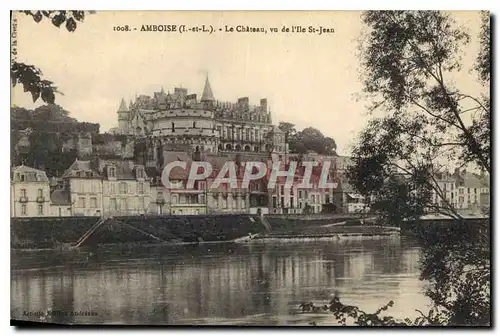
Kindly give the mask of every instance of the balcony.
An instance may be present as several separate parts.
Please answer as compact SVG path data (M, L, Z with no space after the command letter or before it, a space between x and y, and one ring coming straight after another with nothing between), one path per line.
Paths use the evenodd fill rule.
M38 196L36 200L38 203L44 203L45 201L45 197L43 196Z
M19 202L22 203L26 203L28 202L28 198L26 196L22 196L19 198Z

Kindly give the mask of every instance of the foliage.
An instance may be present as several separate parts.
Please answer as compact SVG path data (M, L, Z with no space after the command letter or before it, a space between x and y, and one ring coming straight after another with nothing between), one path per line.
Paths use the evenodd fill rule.
M420 316L412 320L408 318L402 320L398 320L391 316L385 315L381 315L390 308L394 306L393 300L381 307L376 311L372 313L367 313L356 306L344 305L336 294L329 304L318 307L311 302L300 304L299 308L304 312L311 312L330 311L335 318L337 323L343 326L350 325L354 325L367 327L386 326L443 326L446 322L442 312L435 308L431 309L426 315L419 310Z
M63 153L63 145L71 139L76 139L76 135L80 132L99 133L99 124L87 123L80 123L75 119L68 116L69 112L57 105L44 105L32 110L16 107L11 108L11 156L14 165L24 164L35 168L44 169L48 176L59 176L77 158L77 153L75 149ZM27 148L20 148L18 144L21 137L21 130L24 135L28 137L29 145Z
M29 65L13 61L11 65L11 82L14 88L18 84L22 85L25 92L30 92L35 103L40 98L46 103L53 104L55 100L55 93L62 94L52 82L46 79L43 79L43 75L42 71L33 65ZM26 10L20 12L25 14L31 16L36 23L40 22L45 18L51 22L55 26L59 28L64 24L68 32L73 32L76 28L78 23L83 22L85 15L85 11L67 11L63 10L43 11L32 11Z
M486 325L490 323L490 260L489 221L482 223L467 223L463 221L443 227L437 226L421 231L418 237L422 246L421 279L429 282L426 294L431 298L435 305L446 311L447 320L450 325Z
M45 103L53 104L55 100L55 93L60 93L50 80L42 79L43 74L41 70L32 65L28 65L23 63L13 62L11 66L11 82L14 88L18 83L23 85L24 92L30 92L35 103L40 97Z
M364 71L364 91L373 98L374 103L373 108L383 108L394 116L418 117L424 133L418 135L423 137L427 144L424 148L453 148L458 154L467 148L475 163L489 172L490 168L489 153L485 147L486 143L475 137L466 124L466 116L476 119L489 112L489 107L482 104L480 99L461 91L454 86L453 78L464 66L461 55L462 49L470 40L469 35L455 23L450 14L434 11L374 11L363 14L363 21L371 30L366 40L362 42L362 63Z
M491 33L490 16L489 12L485 11L481 13L481 29L479 39L480 37L480 50L476 60L476 64L475 69L478 74L479 78L485 85L489 85L490 80L491 64Z
M363 20L369 32L360 44L363 73L364 91L373 102L372 111L381 108L385 115L371 120L361 134L353 150L353 164L348 174L349 182L364 195L380 195L383 187L390 190L392 186L384 186L390 176L403 175L414 195L419 195L419 208L416 214L426 209L460 218L459 214L445 198L437 179L440 174L446 173L450 165L461 166L472 162L485 171L490 171L490 105L486 96L478 98L458 90L453 83L453 78L464 66L461 56L461 48L469 42L469 36L464 30L456 25L450 14L434 11L374 11L364 13ZM391 201L378 209L389 213L401 206L401 201L394 196ZM441 201L439 206L430 203L430 197L424 197L432 190ZM482 66L486 73L490 68ZM465 120L471 120L468 126Z
M337 207L334 203L326 203L322 205L322 212L325 213L336 213L338 212Z
M286 134L289 145L290 151L294 153L306 154L309 149L319 154L328 155L335 155L336 145L335 141L331 137L326 137L317 129L310 127L306 128L301 131L297 131L294 124L287 122L280 122L278 128Z
M491 172L490 147L490 107L489 92L484 92L479 98L460 90L454 85L454 77L466 66L477 71L480 82L486 90L489 86L490 63L489 18L483 13L480 39L481 49L475 64L464 64L461 55L470 38L464 29L457 26L450 14L436 11L373 11L362 14L368 33L360 43L364 91L372 102L371 111L383 110L383 115L372 119L361 133L353 151L352 164L347 173L349 183L362 194L375 199L370 207L390 224L399 224L404 219L418 219L424 212L433 211L449 215L457 219L448 229L433 228L420 233L424 247L422 253L421 278L430 283L427 293L434 303L434 310L418 321L405 320L406 325L486 325L490 323L490 304L489 233L470 231L471 224L465 224L460 215L446 197L438 182L439 178L447 172L451 165L458 167L472 164L484 171ZM343 311L343 315L358 318L357 323L365 324L366 314L354 308ZM396 325L390 318L385 321L376 314L369 314L371 325ZM434 192L440 200L439 205L433 204L430 197Z

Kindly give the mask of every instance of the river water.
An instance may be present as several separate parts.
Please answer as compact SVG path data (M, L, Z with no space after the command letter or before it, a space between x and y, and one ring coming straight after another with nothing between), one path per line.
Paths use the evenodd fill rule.
M211 244L131 248L106 248L75 252L44 251L12 252L11 289L11 318L16 319L59 323L94 324L213 324L273 325L306 324L313 320L320 324L330 324L333 320L330 314L313 315L300 313L298 307L302 301L321 303L330 301L334 291L339 290L342 303L356 305L370 313L392 300L396 305L387 312L394 317L417 317L416 309L427 309L430 301L423 295L425 283L419 280L419 246L403 237L366 240L344 240L328 242ZM39 317L48 311L52 312L47 316Z

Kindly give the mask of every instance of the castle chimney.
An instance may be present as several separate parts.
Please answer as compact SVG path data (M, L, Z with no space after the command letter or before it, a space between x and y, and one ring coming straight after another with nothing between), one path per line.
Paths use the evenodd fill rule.
M238 99L238 104L240 107L247 108L249 105L249 98L247 97L243 97Z
M264 98L260 100L260 106L262 110L262 111L266 112L267 110L267 100L268 99Z

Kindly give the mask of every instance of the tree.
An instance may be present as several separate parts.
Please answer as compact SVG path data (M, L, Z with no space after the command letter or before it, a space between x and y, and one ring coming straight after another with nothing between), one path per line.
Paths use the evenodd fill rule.
M353 166L350 173L350 182L366 194L376 192L384 179L395 171L405 174L414 185L424 184L438 195L444 205L434 210L460 217L446 200L444 194L436 180L436 175L445 171L450 165L461 166L472 163L490 173L490 152L489 101L485 98L489 92L482 97L475 97L456 88L453 83L453 75L465 66L460 55L463 46L469 42L469 35L456 25L450 14L432 11L376 11L363 13L363 21L369 30L365 39L360 41L364 91L372 102L371 110L383 109L385 116L371 120L368 126L361 134L353 151ZM490 70L483 62L481 68L485 74ZM416 179L424 170L426 179ZM427 202L424 206L435 206ZM487 79L487 74L480 77Z
M432 300L436 308L440 310L446 318L447 325L488 325L491 320L490 304L491 300L490 287L491 282L490 273L490 262L489 223L482 223L469 224L460 222L448 227L436 227L417 232L417 237L420 241L422 247L421 258L421 279L429 282L426 293Z
M490 80L491 64L490 62L491 58L491 33L490 16L489 12L483 11L481 14L481 27L479 39L480 41L480 50L476 60L476 64L475 69L478 74L479 78L484 84L489 85Z
M13 88L17 84L21 84L25 92L30 92L35 103L40 97L45 103L53 104L55 100L55 93L62 94L52 82L42 77L43 75L42 71L33 65L29 65L13 61L11 65L11 81ZM36 23L40 22L45 18L50 21L55 26L59 28L64 24L68 32L73 32L76 28L78 23L83 22L85 15L85 11L71 11L57 10L55 11L21 11L19 12L31 16ZM13 12L11 10L11 21ZM88 12L93 14L93 11Z
M99 133L99 124L81 122L68 116L69 112L57 105L53 104L49 105L42 105L33 110L28 110L24 108L15 107L11 108L11 150L13 165L23 164L45 170L48 176L55 176L63 171L73 162L76 157L76 151L71 152L63 152L63 145L70 139L76 140L78 132L82 132ZM20 139L21 131L28 136L29 147L19 148L18 144Z
M319 154L328 155L335 155L336 145L335 141L331 137L326 137L317 129L310 127L306 128L301 131L297 131L294 124L282 121L278 127L287 134L290 151L294 153L305 154L310 150L314 151Z
M278 126L279 129L285 133L288 134L289 137L294 137L297 132L294 124L287 122L280 122Z
M484 232L473 232L446 198L437 179L452 166L474 165L487 172L491 172L490 141L489 60L489 17L482 13L481 48L475 64L464 64L461 52L470 39L466 31L456 25L450 14L431 11L379 11L363 13L363 20L369 33L360 41L364 91L372 102L371 110L382 109L385 115L370 120L367 127L361 132L353 151L352 166L348 172L349 182L365 196L376 196L373 206L380 215L392 224L398 224L404 219L418 219L424 212L431 210L450 215L456 219L448 229L420 232L420 237L424 243L421 278L430 282L427 294L432 300L440 316L437 324L456 325L481 325L489 323L490 302L489 235ZM467 67L476 71L485 92L478 96L462 91L453 84L454 74ZM433 191L440 200L439 205L433 203L430 196ZM427 322L433 325L432 319L428 317Z
M414 137L423 137L429 146L445 150L451 149L460 154L466 151L470 160L490 172L490 162L488 144L474 136L470 128L466 126L466 119L479 120L482 115L489 114L489 109L480 98L459 90L453 83L453 76L464 67L461 55L462 47L470 42L469 35L456 25L450 14L433 11L376 11L363 14L363 21L371 30L366 40L362 42L362 64L365 75L363 79L364 91L374 99L373 108L382 108L395 116L419 116L422 129Z

